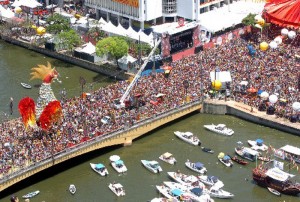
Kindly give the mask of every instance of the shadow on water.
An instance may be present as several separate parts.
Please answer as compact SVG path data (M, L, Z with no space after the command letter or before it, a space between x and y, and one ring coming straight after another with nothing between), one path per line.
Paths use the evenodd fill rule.
M113 151L123 146L121 145L115 145L117 146L113 146L100 149L76 157L59 164L53 166L34 175L17 183L10 187L0 192L0 200L7 196L12 195L17 192L27 187L35 184L41 181L45 180L54 176L62 172L72 168L97 157L100 155L98 154L104 155Z
M53 64L51 65L60 67L63 66L65 68L72 68L75 66L73 64L62 62L64 61L57 60L51 61L51 63Z

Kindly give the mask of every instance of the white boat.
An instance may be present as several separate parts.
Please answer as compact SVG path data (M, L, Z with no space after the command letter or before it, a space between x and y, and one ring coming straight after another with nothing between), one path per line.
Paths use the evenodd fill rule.
M284 159L287 160L291 160L291 157L295 162L300 163L300 148L298 147L293 146L289 145L286 145L282 147L275 152L275 155L280 158L284 160ZM280 154L282 155L277 155Z
M141 160L141 163L150 171L154 173L159 173L163 171L161 167L157 161L151 161L145 160Z
M233 166L233 162L231 161L231 157L227 155L226 155L222 152L220 153L219 153L218 157L219 161L227 167L231 167Z
M198 181L198 178L196 176L192 175L186 175L182 173L178 172L167 172L170 178L179 183L186 185L190 185Z
M30 85L26 83L21 83L22 86L27 89L31 89L32 88L31 85Z
M164 197L156 197L149 201L150 202L178 202L178 200L176 199L168 199Z
M37 190L32 192L25 194L27 195L23 195L22 198L27 199L27 198L31 198L39 194L40 192L41 191Z
M163 161L172 165L176 164L176 160L175 158L171 153L167 152L159 156L159 159Z
M185 165L192 170L196 172L201 174L205 174L207 171L207 169L205 168L203 163L199 162L197 162L193 163L188 160L185 162Z
M209 186L213 186L215 185L219 187L220 188L224 186L224 183L215 176L210 176L204 175L202 176L198 176L198 179L203 183Z
M156 185L156 188L159 192L161 194L169 200L173 199L172 200L172 202L179 202L179 200L175 198L173 198L175 197L171 195L171 189L168 187L163 185L163 186Z
M97 173L101 175L102 176L107 176L109 174L108 171L104 165L100 163L96 164L92 163L90 163L91 168Z
M199 145L200 147L201 143L198 137L197 137L190 132L185 132L175 131L174 134L179 138L184 141L188 143L196 146Z
M236 149L235 147L235 152L240 156L245 159L252 161L256 161L256 158L257 160L260 155L261 157L260 153L250 148L246 147L237 147Z
M110 183L108 187L109 187L111 191L112 191L118 196L125 196L125 191L123 187L120 183Z
M280 196L281 196L281 193L278 191L272 188L268 187L267 188L268 190L275 195Z
M248 144L250 145L252 149L257 150L266 151L268 148L269 147L265 145L263 140L261 139L256 139L255 141L253 140L248 140Z
M225 124L220 124L216 125L212 124L210 125L204 125L204 129L205 128L213 132L223 135L230 136L234 134L234 131L232 129L228 128L227 128Z
M164 185L163 186L159 186L157 185L156 187L159 192L165 197L173 202L182 201L191 202L192 200L192 195L183 191L179 189L171 189L171 188Z
M69 189L69 190L71 194L75 194L76 192L76 188L74 184L70 184Z
M233 194L224 190L219 187L215 186L212 186L209 190L209 195L212 197L225 199L232 198L235 196Z
M122 173L127 172L127 168L124 163L120 158L118 155L113 155L108 159L110 159L112 167L119 173Z

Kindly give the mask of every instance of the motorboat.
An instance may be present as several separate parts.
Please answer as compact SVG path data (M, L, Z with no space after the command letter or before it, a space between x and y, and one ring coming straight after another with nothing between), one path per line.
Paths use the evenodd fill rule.
M118 155L113 155L108 159L110 159L112 167L119 173L122 173L127 172L127 168L124 163L120 158Z
M176 164L176 160L175 158L171 153L167 152L159 156L159 159L163 161L172 165Z
M145 160L141 160L141 162L144 166L145 167L150 171L154 173L159 173L163 171L161 167L158 162L153 160L151 161Z
M218 157L219 161L227 167L231 167L233 166L233 162L231 160L230 156L226 155L222 152L220 153L219 153Z
M290 145L286 145L280 148L281 149L276 150L274 155L279 158L286 160L291 161L291 159L297 163L300 163L300 148Z
M174 198L173 197L170 192L170 188L164 185L160 186L161 185L156 185L156 188L159 192L161 194L168 199ZM176 202L180 200L178 200L176 199Z
M251 149L263 151L266 151L268 148L269 147L265 145L263 140L261 139L256 139L255 141L253 140L248 140L248 143L251 147Z
M105 166L103 164L99 163L98 164L90 163L91 168L97 173L101 175L102 176L107 176L109 173Z
M74 195L76 192L76 188L74 184L70 184L69 189L70 193Z
M279 196L281 196L281 193L278 191L272 188L268 187L266 188L273 194Z
M196 176L192 175L188 175L178 172L167 172L170 178L177 182L185 185L189 185L194 183L198 181L198 178Z
M37 191L30 192L25 195L22 196L22 198L26 199L31 198L39 194L41 192L39 190L35 190Z
M193 198L191 194L183 191L177 188L175 188L173 189L164 185L160 186L157 185L156 187L159 192L165 197L168 199L172 200L176 202L182 201L186 201L188 202L192 201Z
M178 202L178 200L176 199L168 199L164 197L156 197L147 202Z
M118 196L125 196L125 191L123 187L120 183L110 183L108 187L110 187L108 188Z
M216 125L213 124L209 125L204 125L204 129L205 127L206 129L219 134L223 135L230 136L234 134L234 131L232 129L228 128L227 127L225 124L220 124Z
M32 88L31 85L30 85L26 83L21 83L22 86L27 89L31 89Z
M206 191L207 190L204 190L198 187L194 187L194 188L190 190L190 194L191 193L193 197L193 201L204 202L214 202L214 201Z
M248 162L244 160L239 158L236 156L232 157L230 157L232 161L233 161L239 164L243 165L247 165L248 163Z
M209 190L209 195L212 197L226 199L235 197L233 196L235 195L229 192L224 190L217 186L212 186Z
M256 161L260 155L260 153L259 152L247 147L239 147L235 148L236 155L237 154L243 158L251 161Z
M175 131L174 134L179 138L184 141L188 143L196 146L199 145L200 147L201 143L198 137L196 136L191 132L185 132Z
M209 148L201 147L202 151L213 154L215 152L213 150Z
M209 186L213 186L215 185L221 188L222 187L224 186L224 183L215 176L211 176L204 175L196 177L203 183Z
M203 163L199 162L197 162L193 163L188 160L185 162L185 165L192 170L196 172L201 174L205 174L207 171L207 169L205 168Z

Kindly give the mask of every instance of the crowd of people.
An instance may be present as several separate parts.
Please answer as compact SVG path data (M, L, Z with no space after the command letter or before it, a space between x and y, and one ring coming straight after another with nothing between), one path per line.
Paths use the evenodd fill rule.
M286 100L285 104L275 103L273 107L279 112L284 111L284 116L298 115L299 123L299 115L292 108L293 102L300 100L300 95L297 83L299 75L299 61L295 58L295 54L299 53L300 47L293 46L288 42L281 44L279 49L260 51L258 43L251 43L257 50L255 56L250 56L247 47L251 42L238 38L227 43L167 64L173 68L169 74L159 73L154 73L149 76L140 77L129 95L129 105L125 108L116 105L115 100L120 99L129 85L130 81L119 81L112 85L99 89L84 96L61 100L63 112L62 120L53 126L50 131L45 132L37 127L25 129L21 118L2 123L0 127L0 179L25 167L41 161L61 152L67 151L79 144L91 140L96 137L101 138L112 132L129 127L139 122L170 110L178 108L187 102L198 100L203 96L208 97L211 86L210 73L218 68L222 71L230 71L233 81L230 85L231 92L231 98L238 102L242 102L257 108L262 103L270 104L255 93L248 93L247 89L251 87L265 91L271 94L277 93ZM106 124L100 120L105 116L109 116L112 120ZM248 85L241 88L240 82L248 80ZM203 86L204 91L200 90Z

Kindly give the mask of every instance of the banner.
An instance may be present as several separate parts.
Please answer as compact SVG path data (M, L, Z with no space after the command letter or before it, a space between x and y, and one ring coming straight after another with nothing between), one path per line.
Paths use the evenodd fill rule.
M118 2L119 3L128 5L134 7L138 8L139 6L139 0L113 0L111 1Z

